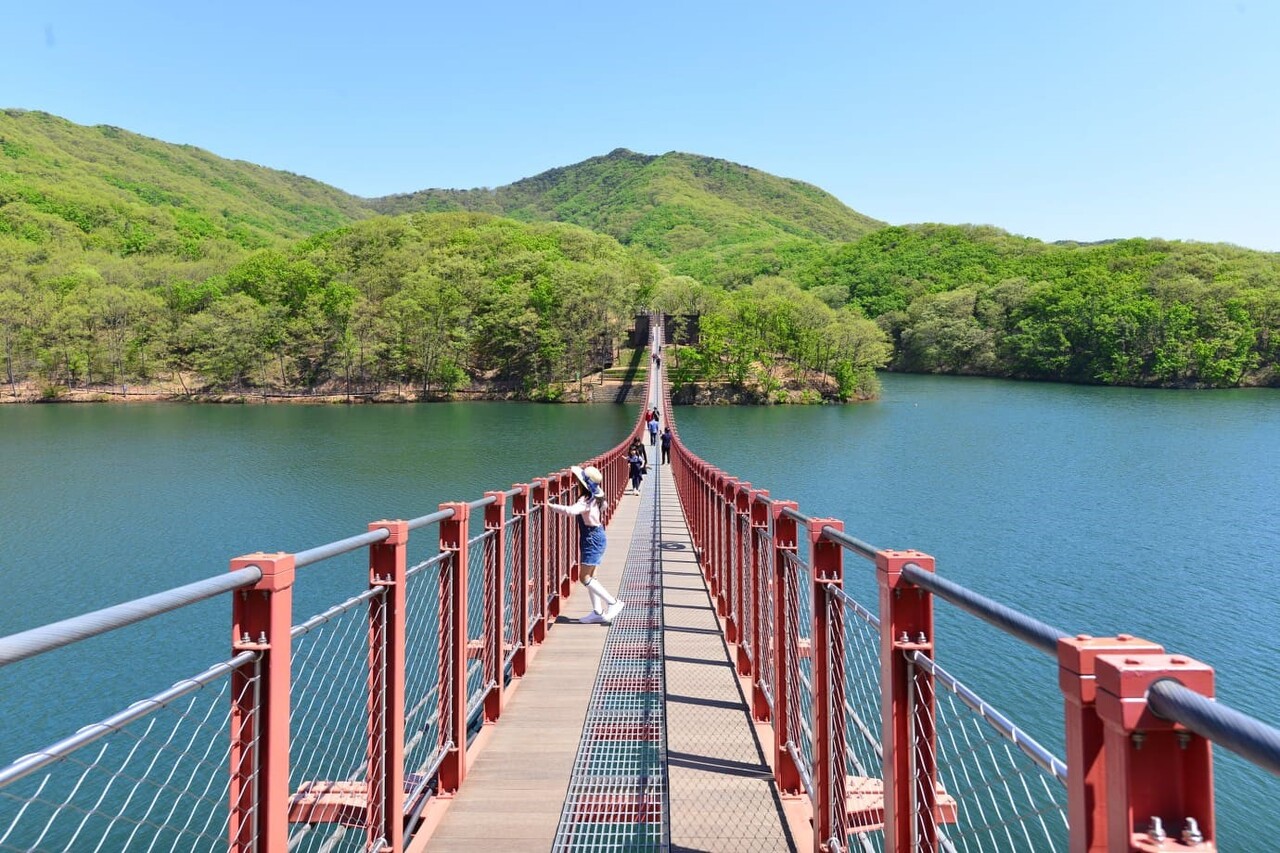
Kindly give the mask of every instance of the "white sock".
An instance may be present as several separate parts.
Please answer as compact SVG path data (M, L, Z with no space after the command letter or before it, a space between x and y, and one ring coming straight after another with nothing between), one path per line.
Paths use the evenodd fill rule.
M601 599L597 592L588 585L587 587L587 591L592 602L592 606L594 611L599 614L603 614L607 608L607 606Z
M593 577L587 585L589 591L593 593L593 596L597 596L607 604L612 605L616 603L616 599L611 595L599 580Z

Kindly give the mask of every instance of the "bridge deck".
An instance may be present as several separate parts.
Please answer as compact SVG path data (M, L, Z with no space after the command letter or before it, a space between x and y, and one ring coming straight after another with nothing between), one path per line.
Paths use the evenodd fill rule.
M619 590L625 566L633 578L637 556L646 561L661 589L660 604L631 600L623 618L641 616L661 629L665 691L666 749L665 825L661 834L640 836L621 827L614 837L593 827L594 844L568 844L564 849L643 850L669 848L679 850L794 850L790 829L699 569L669 469L652 465L639 497L625 496L608 529L610 544L598 576L612 590ZM601 626L575 623L589 609L589 598L576 589L497 725L489 728L463 788L444 813L426 848L430 851L472 851L483 845L513 851L547 851L566 840L561 823L607 635ZM633 819L637 810L604 810L595 820Z

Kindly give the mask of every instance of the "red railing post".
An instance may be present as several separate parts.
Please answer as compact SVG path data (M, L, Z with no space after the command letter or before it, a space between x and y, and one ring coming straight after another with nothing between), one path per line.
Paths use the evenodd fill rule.
M707 538L706 520L708 515L709 487L707 483L708 470L705 463L699 462L697 466L696 485L695 517L696 543L699 554L699 562L704 579L710 580L710 565L709 544Z
M726 622L726 640L737 646L738 667L741 668L742 648L745 643L744 628L746 622L745 607L747 603L747 590L749 585L746 576L746 567L748 563L748 552L743 546L743 530L749 530L749 520L745 513L748 506L746 497L750 491L750 484L744 481L737 481L729 497L729 525L734 545L733 549L734 559L731 569L731 585L733 595L730 601L729 616Z
M553 601L550 592L552 583L551 574L552 535L555 531L550 509L546 508L551 496L551 482L549 478L534 478L531 493L532 506L542 508L538 514L539 548L529 551L533 569L533 579L538 599L539 618L533 627L533 643L539 645L544 642L550 625L559 614L559 603L558 598Z
M907 653L917 651L933 658L934 623L932 594L901 579L902 568L909 563L931 572L935 569L933 558L920 552L887 550L876 553L880 613L881 679L885 850L937 851L936 797L936 735L934 697L931 675L909 665ZM913 691L921 695L920 702L913 701Z
M843 522L836 519L810 519L808 528L812 573L812 605L813 729L814 841L816 851L830 850L828 843L834 837L842 850L847 840L844 638L843 606L827 588L843 586L843 549L839 544L823 536L824 526L843 531Z
M489 491L484 494L485 498L493 498L495 502L485 507L484 529L492 534L486 544L485 610L483 678L491 685L484 700L484 720L487 725L496 722L501 716L503 704L503 678L505 666L505 642L503 618L505 611L506 585L509 568L505 565L506 513L506 494L502 491Z
M451 794L459 789L466 776L467 724L468 561L469 504L465 502L440 503L439 510L453 510L452 517L440 522L440 551L451 556L441 562L440 614L442 626L440 641L440 724L443 738L452 745L445 755L439 770L440 793Z
M765 597L771 594L772 554L760 548L761 531L768 531L771 517L769 505L765 500L768 496L768 490L753 490L750 504L752 543L751 553L753 577L752 618L752 629L750 639L750 675L752 686L752 706L754 719L763 722L771 720L770 706L765 693L763 655L770 652L764 646L762 616L763 612L762 603Z
M577 539L572 534L572 528L576 523L571 517L557 514L559 537L559 558L558 576L560 584L559 590L561 598L566 599L571 596L574 582L578 581L580 569ZM572 491L575 487L572 473L565 471L558 476L558 503L572 503Z
M513 543L513 570L515 577L513 587L516 592L516 600L512 602L516 648L513 655L512 672L514 678L523 678L528 666L528 647L531 641L531 632L529 608L530 573L529 569L531 532L529 518L531 491L530 484L514 484L518 491L513 500L513 515L520 519L519 527L521 534Z
M1124 634L1111 638L1094 638L1083 634L1073 638L1063 638L1058 641L1059 684L1064 696L1066 763L1070 770L1067 783L1068 801L1069 850L1073 853L1105 853L1107 849L1107 803L1103 754L1103 725L1097 714L1096 658L1101 654L1154 653L1164 652L1161 646Z
M236 853L284 851L287 846L290 791L289 769L292 589L295 576L295 555L258 553L232 559L230 571L256 566L263 572L258 584L233 594L232 619L232 654L252 650L262 655L255 667L241 666L231 676L229 830L230 849Z
M794 501L774 501L770 506L773 517L774 629L774 666L775 682L773 686L774 712L772 722L774 734L774 774L780 795L798 795L801 791L801 776L788 746L793 742L791 705L799 700L793 696L788 676L794 671L798 673L798 648L792 637L798 637L798 626L794 622L790 601L797 591L791 580L795 573L791 558L798 552L797 522L783 510L795 510L799 507Z
M384 529L389 532L388 538L369 547L370 587L383 587L382 601L369 601L369 658L370 662L368 798L366 819L367 849L373 853L403 850L404 817L406 598L406 555L409 530L407 520L383 520L368 524L369 531ZM383 846L375 849L372 842L382 839Z
M1156 717L1148 706L1147 691L1155 682L1168 679L1206 697L1214 697L1214 671L1210 666L1185 656L1149 652L1096 656L1095 665L1097 684L1097 709L1104 728L1103 746L1106 775L1108 850L1141 853L1168 848L1161 842L1164 833L1183 842L1178 848L1190 847L1208 853L1217 849L1211 742L1174 722Z

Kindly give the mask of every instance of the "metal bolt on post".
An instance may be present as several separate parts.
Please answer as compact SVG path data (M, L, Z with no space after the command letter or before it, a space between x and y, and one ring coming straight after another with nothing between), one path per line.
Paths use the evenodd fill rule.
M1163 827L1161 818L1157 816L1151 816L1150 823L1147 834L1152 841L1159 842L1166 840L1167 835Z
M922 645L927 644L928 641L925 632L919 632L916 639L916 643Z
M1181 839L1183 843L1188 845L1199 844L1204 841L1204 837L1195 818L1188 816L1185 820L1185 826L1181 834Z
M1141 731L1134 731L1131 737L1133 745L1135 750L1141 750L1146 739L1145 733Z

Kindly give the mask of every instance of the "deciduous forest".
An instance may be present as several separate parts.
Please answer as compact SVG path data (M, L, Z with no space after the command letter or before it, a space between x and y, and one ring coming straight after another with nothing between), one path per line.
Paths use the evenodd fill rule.
M699 318L670 364L678 384L716 383L756 389L758 399L851 399L875 396L878 368L1091 383L1180 387L1280 386L1280 256L1227 245L1135 239L1088 245L1043 243L983 225L887 225L855 212L816 187L717 159L674 153L651 157L622 150L495 189L436 190L365 200L312 180L106 127L82 127L41 112L0 111L0 339L9 394L56 398L71 388L161 384L179 394L384 393L425 399L473 388L524 399L556 399L568 384L611 363L635 312L652 309Z

